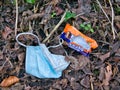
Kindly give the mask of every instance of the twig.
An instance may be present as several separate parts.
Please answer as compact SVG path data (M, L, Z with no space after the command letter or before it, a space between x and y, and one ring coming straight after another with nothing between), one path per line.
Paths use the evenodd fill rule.
M90 82L91 90L94 90L93 84L93 80L91 79L93 79L91 75L90 76Z
M111 22L108 16L102 7L99 1L97 0L96 0L99 6L102 10L109 22L110 24Z
M113 39L115 39L115 31L116 33L114 26L114 11L110 0L109 1L112 13L112 23L110 20L108 16L102 7L99 1L97 0L96 0L99 5L99 6L102 10L109 22L111 24L113 36Z
M0 68L0 72L2 70L7 62L9 62L9 63L12 69L13 67L13 66L10 60L8 59L10 58L6 58L5 62L3 64Z
M3 69L7 61L6 59L5 61L1 67L0 66L0 71Z
M59 22L51 32L44 40L43 43L45 43L51 36L58 28L63 22L65 18L66 12L66 10L62 17L60 21Z
M15 29L15 37L17 34L17 30L18 18L18 0L16 0L16 16Z
M114 21L114 12L111 1L109 0L107 1L109 1L112 13L112 20L111 24L113 36L113 39L115 39L115 34Z
M83 13L85 12L81 13L75 16L75 18L76 18L86 13Z

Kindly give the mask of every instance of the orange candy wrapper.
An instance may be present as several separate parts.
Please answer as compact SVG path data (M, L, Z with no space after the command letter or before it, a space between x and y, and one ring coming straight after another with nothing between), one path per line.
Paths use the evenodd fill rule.
M66 24L66 25L63 32L60 37L61 38L66 42L67 42L68 46L69 47L79 52L85 56L88 56L92 49L94 49L98 47L98 46L97 42L93 39L85 35L78 30L74 27L69 24Z

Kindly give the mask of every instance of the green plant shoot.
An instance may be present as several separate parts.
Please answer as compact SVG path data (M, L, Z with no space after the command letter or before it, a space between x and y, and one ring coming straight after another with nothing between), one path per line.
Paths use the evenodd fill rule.
M67 11L65 17L65 21L66 21L71 18L75 18L76 14L74 13L69 12L71 11Z
M26 0L27 3L34 4L35 2L35 0Z
M94 31L91 25L92 24L86 24L86 25L82 23L81 25L80 23L80 28L84 30L89 31L93 33Z
M56 12L52 12L51 16L52 18L56 16Z

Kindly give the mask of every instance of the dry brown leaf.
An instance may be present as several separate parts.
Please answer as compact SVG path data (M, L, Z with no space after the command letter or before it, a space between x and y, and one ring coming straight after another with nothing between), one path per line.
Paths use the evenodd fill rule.
M24 11L22 15L23 16L28 16L33 15L33 12L30 10L26 10L28 11Z
M55 7L56 13L56 15L59 15L63 13L63 10L59 7Z
M115 23L119 30L120 28L120 22L117 22Z
M73 90L81 90L81 87L79 83L75 81L77 80L76 79L72 77L70 81L70 86L71 86Z
M115 16L115 21L120 21L120 14L119 16Z
M105 7L103 6L104 11L108 14L108 15L113 16L111 15L112 13L112 12L110 8L111 7Z
M113 76L112 74L113 78L119 71L117 66L114 66L113 69Z
M67 87L68 83L68 80L67 79L63 79L60 81L60 85L61 84L63 88Z
M103 55L100 55L99 58L103 61L109 57L110 57L110 52L107 53Z
M0 51L0 59L3 59L3 52Z
M90 20L88 18L84 16L80 16L80 18L87 22L88 21Z
M83 69L90 61L88 58L82 55L78 57L78 59L75 58L71 56L69 56L66 60L68 59L71 63L70 65L73 69L78 70Z
M112 68L111 64L108 63L108 64L105 71L105 79L103 81L103 85L109 85L109 82L111 78L112 74Z
M91 0L78 0L78 8L74 9L74 8L71 10L78 14L83 13L81 12L88 13L89 13L91 9L91 4L90 6Z
M120 62L120 57L118 56L116 56L112 58L113 61L117 63Z
M11 85L16 83L19 82L19 78L18 78L15 76L9 76L9 77L4 79L1 83L0 86L4 87L8 87L11 86Z
M98 79L102 81L104 77L104 68L102 66L100 69L100 73L98 78L100 78Z
M44 13L44 12L40 13L36 13L31 15L27 17L25 17L25 21L27 21L40 18L43 17Z
M85 76L81 81L81 83L80 81L81 85L87 88L90 88L90 80L89 76Z
M52 0L51 3L51 4L55 6L62 1L60 0Z
M18 59L21 66L22 65L24 60L25 54L26 53L19 53L18 55Z
M113 45L112 49L110 53L111 55L117 52L120 46L120 41L118 41L114 44Z
M6 39L8 35L12 33L13 32L11 28L10 30L10 28L6 26L3 32L2 33L3 38Z

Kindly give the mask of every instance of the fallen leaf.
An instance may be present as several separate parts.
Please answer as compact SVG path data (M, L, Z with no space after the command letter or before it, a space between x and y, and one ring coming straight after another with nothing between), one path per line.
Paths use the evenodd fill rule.
M0 59L3 59L3 52L0 51Z
M30 10L26 10L28 11L24 11L22 15L23 17L33 15L33 12Z
M84 12L85 13L89 13L91 9L91 5L90 4L91 0L78 0L78 8L76 9L73 8L72 11L76 12L76 14L79 14Z
M90 80L89 76L85 76L80 82L82 86L84 86L86 88L90 88Z
M27 87L26 84L24 90L31 90L31 87L28 85Z
M62 86L60 85L60 81L58 79L52 86L53 88L58 90L62 90Z
M20 63L21 66L23 63L23 62L25 55L24 53L19 53L18 55L18 59Z
M78 57L78 59L74 57L70 56L65 60L72 62L71 63L70 65L73 69L78 70L83 69L90 61L88 58L82 55Z
M113 73L112 77L114 77L119 71L118 67L115 65L113 68Z
M115 23L118 29L120 30L120 22L117 22Z
M22 88L24 88L24 85L20 83L16 83L16 84L11 86L9 90L26 90Z
M119 49L120 45L120 41L117 41L113 46L111 51L110 54L112 55L113 54Z
M56 15L59 15L63 13L63 10L59 7L55 7Z
M68 83L68 80L67 79L63 79L60 81L60 85L61 84L63 88L67 87Z
M112 62L113 61L117 63L120 62L120 56L116 56L112 58Z
M109 15L112 16L112 12L110 7L103 6L104 11Z
M13 32L11 28L10 30L10 28L6 26L3 32L2 33L3 38L6 39L7 39L7 36Z
M62 1L60 0L52 0L51 3L51 4L55 6Z
M120 90L120 86L116 86L112 87L112 89L110 90Z
M78 68L78 69L82 69L90 62L89 58L86 57L82 55L78 57L78 63L79 61Z
M115 21L120 21L120 14L119 16L115 16Z
M8 87L18 82L19 82L19 78L18 78L15 76L9 76L9 77L4 79L1 83L0 86L4 87Z
M109 57L110 57L110 52L107 53L103 55L100 55L99 58L103 61Z
M24 21L29 21L35 19L37 19L43 17L44 13L44 12L40 13L36 13L24 18L26 20Z
M104 78L104 68L102 66L100 69L100 73L98 77L100 81L101 79L101 82Z
M71 86L73 90L82 90L79 88L81 88L80 84L76 82L75 78L72 77L70 81L70 86Z
M89 67L85 67L82 69L84 73L88 75L92 75L93 74L90 69Z
M107 63L108 64L105 71L105 79L103 81L103 85L109 85L109 82L113 73L112 72L112 68L111 64Z
M80 18L84 20L86 22L90 20L88 18L84 16L80 16Z
M48 21L49 19L50 21L51 14L50 14L52 10L52 5L48 5L46 8L41 21L41 24L45 24L45 26Z

